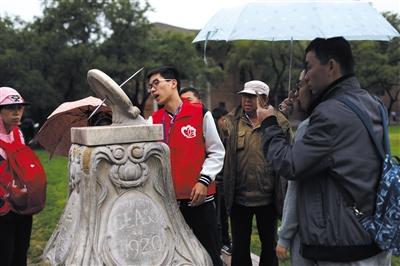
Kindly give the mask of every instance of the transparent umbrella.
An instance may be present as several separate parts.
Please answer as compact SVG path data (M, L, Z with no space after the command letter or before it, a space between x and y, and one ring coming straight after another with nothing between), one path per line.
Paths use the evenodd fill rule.
M233 8L222 9L213 16L201 30L192 42L196 42L210 40L223 40L227 41L238 40L267 40L271 41L288 40L311 40L317 37L326 38L341 36L348 40L389 40L400 35L395 28L376 10L369 3L356 1L336 2L285 2L262 2L250 3Z
M287 2L281 1L279 2L260 2L250 3L233 8L228 8L218 11L206 24L196 36L193 42L205 41L204 56L206 62L205 52L208 41L259 40L271 41L296 40L311 40L318 37L327 38L341 36L348 40L378 40L387 41L400 36L396 29L376 10L369 3L356 1L337 2L315 2ZM291 75L291 60L292 52L290 52L289 88Z

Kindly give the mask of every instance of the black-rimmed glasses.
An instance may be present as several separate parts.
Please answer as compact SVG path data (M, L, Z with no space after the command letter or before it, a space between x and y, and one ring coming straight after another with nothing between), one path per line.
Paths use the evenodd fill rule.
M148 84L148 90L150 91L153 87L156 88L157 88L160 83L160 82L165 81L171 81L174 79L155 79L153 82Z

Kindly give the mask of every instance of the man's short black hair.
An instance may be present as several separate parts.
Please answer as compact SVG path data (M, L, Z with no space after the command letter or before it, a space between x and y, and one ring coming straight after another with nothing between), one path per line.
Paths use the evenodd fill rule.
M171 66L162 66L151 70L147 75L147 79L149 80L152 75L160 74L163 78L168 79L175 79L177 82L177 87L178 93L180 90L180 78L179 73L177 69Z
M212 109L212 114L213 118L217 120L220 119L220 118L228 113L227 110L219 107Z
M192 92L194 96L200 100L201 100L201 96L199 92L196 88L192 87L187 87L183 88L182 90L180 90L179 94L180 96L185 93L188 92Z
M350 74L354 73L354 61L350 44L342 37L335 37L326 39L322 38L317 38L310 42L308 46L305 51L306 54L311 51L314 51L316 56L322 65L327 64L330 59L333 59L339 63L343 75Z

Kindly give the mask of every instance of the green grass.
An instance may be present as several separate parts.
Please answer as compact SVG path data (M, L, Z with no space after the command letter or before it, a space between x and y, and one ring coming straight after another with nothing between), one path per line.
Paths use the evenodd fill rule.
M29 252L30 263L40 263L40 258L47 242L55 228L62 213L68 196L68 161L66 157L55 157L51 160L49 160L49 156L47 152L39 150L40 151L36 151L46 171L48 183L47 190L47 201L45 209L39 214L34 216L33 228L32 232L31 245ZM390 129L390 135L392 154L400 156L400 126L392 126ZM260 253L260 243L257 232L256 226L254 224L252 237L251 248L252 252L259 255ZM392 263L393 266L400 266L400 258L393 258ZM291 264L285 263L280 265L288 266Z
M397 156L400 157L400 125L396 125L394 126L390 126L389 128L390 140L391 150L392 154Z
M394 126L390 126L389 129L390 143L391 147L391 151L392 155L396 155L396 156L400 157L400 125L396 125ZM400 266L400 257L393 257L392 260L392 266Z
M38 263L48 240L55 228L62 213L68 197L68 167L67 169L68 162L67 157L55 157L51 160L49 160L49 154L44 151L36 151L45 169L47 176L47 189L46 208L38 214L34 216L32 234L29 253L30 261L32 263Z

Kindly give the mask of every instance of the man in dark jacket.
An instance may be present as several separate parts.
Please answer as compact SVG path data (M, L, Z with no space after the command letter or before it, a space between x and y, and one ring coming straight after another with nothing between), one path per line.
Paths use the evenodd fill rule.
M326 39L317 38L310 43L306 50L306 81L311 90L310 123L303 138L290 145L284 137L274 115L273 107L263 108L259 105L256 112L262 121L264 150L268 160L273 163L273 168L281 175L290 180L298 180L298 209L302 256L315 261L320 265L340 265L343 261L348 265L390 265L390 254L379 249L360 223L362 218L373 213L376 196L377 183L381 173L381 162L367 131L361 121L353 111L335 98L339 96L346 98L363 110L372 118L378 139L382 139L383 130L381 126L382 121L378 107L380 103L360 87L358 80L353 76L353 67L354 63L349 43L341 37Z

